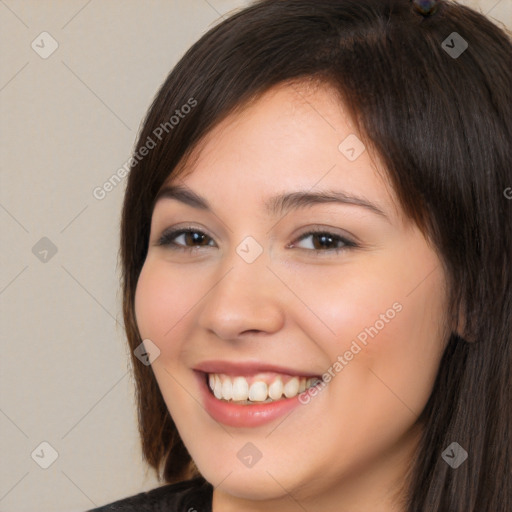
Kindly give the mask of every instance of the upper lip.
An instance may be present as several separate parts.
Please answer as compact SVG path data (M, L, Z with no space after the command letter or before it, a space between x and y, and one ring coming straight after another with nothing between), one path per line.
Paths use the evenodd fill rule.
M222 374L238 376L251 376L259 373L270 372L279 373L293 376L308 377L306 378L318 377L319 374L292 368L275 365L270 363L255 361L238 362L230 361L212 360L199 363L192 368L195 370L210 374Z

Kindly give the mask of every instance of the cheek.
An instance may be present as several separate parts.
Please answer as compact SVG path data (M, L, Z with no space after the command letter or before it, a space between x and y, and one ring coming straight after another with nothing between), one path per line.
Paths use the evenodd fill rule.
M443 310L442 280L434 278L408 296L409 291L398 294L384 294L377 298L367 299L368 313L364 314L364 327L354 325L349 337L344 339L344 346L350 339L350 345L344 353L347 366L343 371L345 378L343 395L359 396L369 406L367 414L373 424L381 424L393 416L399 425L418 419L431 393L444 348L447 335L442 328Z
M148 338L154 340L160 338L166 327L164 311L167 309L169 298L165 292L166 288L166 284L164 280L158 278L158 273L154 271L151 265L146 262L143 267L138 280L135 296L135 315L140 334L143 339Z
M137 285L135 297L135 312L137 323L142 339L148 338L155 342L160 348L162 355L175 351L177 347L175 343L169 343L168 340L178 339L177 334L182 329L184 324L183 320L200 297L200 290L195 287L193 280L184 278L184 273L180 274L171 270L170 266L161 261L148 259L143 266Z
M371 405L372 422L384 420L392 413L405 418L419 415L430 395L448 334L443 326L446 309L444 277L436 255L412 247L407 251L393 253L372 262L368 259L362 265L360 260L341 269L320 269L293 284L304 301L317 316L305 315L301 321L303 330L311 333L313 338L320 341L329 361L328 371L333 385L331 389L338 404L353 404L357 408L361 400ZM360 418L361 412L354 410L354 417Z
M184 273L175 272L165 261L148 258L143 267L137 285L135 296L135 314L138 328L142 339L149 339L158 346L160 353L151 366L169 411L173 415L196 418L201 417L199 412L194 409L196 402L190 400L189 394L184 392L183 384L187 379L180 356L186 351L187 329L187 316L201 296L201 289L192 285L193 281L184 277Z
M445 294L441 272L437 271L435 275L431 276L412 292L408 292L401 299L402 311L381 332L376 338L377 343L371 345L367 363L368 367L414 413L419 414L427 401L432 389L449 333L445 326Z
M392 267L387 261L373 261L369 258L355 258L344 266L322 267L296 273L295 280L289 279L290 287L295 290L302 303L302 321L309 323L303 325L303 330L315 332L317 338L333 359L349 350L353 341L357 340L361 346L369 345L369 340L381 338L380 333L386 330L400 315L403 310L404 284L399 275L395 275Z

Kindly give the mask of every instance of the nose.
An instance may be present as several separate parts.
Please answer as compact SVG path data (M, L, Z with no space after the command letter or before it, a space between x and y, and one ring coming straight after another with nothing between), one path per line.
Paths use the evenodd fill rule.
M248 264L236 254L226 262L223 271L212 280L212 287L203 300L198 322L202 328L225 340L238 340L248 335L252 336L257 333L274 333L280 330L284 324L285 318L282 300L283 294L282 284L267 267L266 259L262 257L255 262Z

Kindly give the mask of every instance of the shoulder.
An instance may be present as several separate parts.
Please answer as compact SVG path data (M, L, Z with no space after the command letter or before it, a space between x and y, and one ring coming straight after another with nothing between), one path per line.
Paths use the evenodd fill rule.
M89 512L199 512L211 512L211 507L213 491L213 487L202 478L195 478L195 479L182 482L175 484L170 484L117 501L88 511Z

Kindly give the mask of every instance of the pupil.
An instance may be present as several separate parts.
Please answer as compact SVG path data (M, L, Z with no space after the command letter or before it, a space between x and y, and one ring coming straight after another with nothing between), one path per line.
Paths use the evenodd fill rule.
M317 240L321 241L320 242L318 245L317 243L315 248L321 248L326 246L332 244L333 240L331 236L323 234L319 234L321 235L317 235Z
M195 232L188 232L186 235L187 239L187 243L190 242L193 244L197 244L204 245L204 242L206 239L205 235Z

